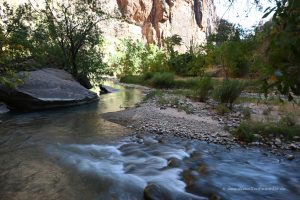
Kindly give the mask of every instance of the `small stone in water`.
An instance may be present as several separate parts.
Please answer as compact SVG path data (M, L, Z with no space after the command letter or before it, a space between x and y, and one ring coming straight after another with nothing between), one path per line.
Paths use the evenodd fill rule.
M294 159L295 158L294 155L290 155L292 154L288 155L287 154L286 159L290 161Z

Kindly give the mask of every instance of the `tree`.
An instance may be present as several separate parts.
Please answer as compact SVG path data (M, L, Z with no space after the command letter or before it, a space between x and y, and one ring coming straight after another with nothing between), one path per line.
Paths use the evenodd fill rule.
M18 67L19 63L30 57L30 50L32 46L29 40L30 36L30 17L31 9L29 5L27 4L20 6L15 9L10 6L7 2L3 2L0 6L0 83L10 87L14 87L22 81L16 76L15 71Z
M270 90L274 90L278 93L285 95L287 95L289 100L293 100L294 96L300 96L300 39L299 35L300 17L300 4L299 0L273 0L270 2L274 2L274 6L265 9L263 18L273 15L271 25L265 33L267 33L263 40L262 44L268 48L265 48L264 55L267 59L261 58L266 62L263 62L263 81L262 88L266 96ZM259 9L260 7L261 0L251 0L256 4ZM232 4L237 0L228 0Z
M267 69L265 75L263 87L265 93L267 94L268 90L275 88L280 93L288 96L289 100L293 100L294 95L300 96L300 39L299 35L300 17L300 2L296 0L282 0L277 2L276 6L272 8L267 8L265 12L265 17L274 12L272 20L275 23L270 28L269 34L267 38L269 42L266 52L267 59Z
M92 76L92 72L95 72L103 66L101 53L100 51L100 47L103 41L100 28L98 24L100 21L108 18L102 10L99 1L93 0L82 1L80 0L70 0L61 2L50 0L45 0L45 9L41 10L45 17L45 22L50 39L59 47L61 55L63 56L63 63L65 68L67 68L76 78L82 75Z
M208 37L208 42L215 42L217 46L219 46L224 42L231 40L236 36L237 32L237 31L235 28L234 24L231 23L226 20L222 19L220 19L217 24L216 33L212 34Z

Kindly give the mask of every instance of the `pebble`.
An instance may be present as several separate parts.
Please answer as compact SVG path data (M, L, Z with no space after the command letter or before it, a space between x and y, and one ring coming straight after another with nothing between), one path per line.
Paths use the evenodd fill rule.
M292 143L293 144L291 144L287 147L292 150L296 150L297 148L297 146L296 145Z
M293 139L295 140L299 140L300 138L300 136L294 136Z
M257 146L261 144L258 142L253 142L249 144L252 145Z
M286 155L286 159L290 161L295 159L294 155L288 154L290 155Z
M214 113L212 103L203 105L180 100L179 105L183 105L190 106L190 109L200 117L209 118L216 121L217 125L212 128L209 124L203 123L200 125L179 116L169 116L162 111L162 115L158 120L155 113L151 114L151 112L146 114L145 117L136 122L131 126L127 126L130 128L135 127L137 131L148 132L157 134L158 136L167 134L174 135L184 138L195 139L206 141L209 143L213 143L224 144L229 149L231 145L242 144L237 139L233 137L227 132L222 130L225 126L231 131L241 123L241 117L242 115L237 108L235 113L232 112L227 115L223 116ZM300 140L300 136L294 136L292 143L285 143L282 135L277 136L272 133L265 137L258 134L254 134L256 140L248 145L271 147L271 151L277 152L280 150L300 150ZM177 108L177 105L171 104L165 104L158 107L161 111L170 108ZM149 102L146 102L146 105L141 104L141 108L148 106ZM154 100L149 106L154 106L157 102ZM246 143L244 147L248 147Z
M280 139L279 138L275 138L274 144L278 146L280 146L282 143Z

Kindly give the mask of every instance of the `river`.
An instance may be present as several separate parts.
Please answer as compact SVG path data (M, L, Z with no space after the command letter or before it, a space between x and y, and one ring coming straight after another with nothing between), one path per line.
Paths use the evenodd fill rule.
M300 199L300 175L299 171L300 161L298 156L291 162L282 157L271 154L265 150L257 148L248 149L237 147L230 149L219 145L173 137L168 137L148 135L141 137L132 136L131 130L119 125L107 121L101 118L101 113L118 111L133 106L143 98L142 92L137 89L127 89L120 87L120 92L105 95L101 96L100 101L92 104L62 109L25 113L11 113L0 118L3 122L0 126L0 199L63 199L136 200L143 199L143 190L150 182L164 189L170 199L196 199L201 197L239 200L280 199Z

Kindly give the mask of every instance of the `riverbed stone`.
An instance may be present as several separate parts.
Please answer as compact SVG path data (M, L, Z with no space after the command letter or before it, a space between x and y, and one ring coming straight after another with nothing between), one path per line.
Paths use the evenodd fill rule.
M286 159L290 161L295 159L295 156L291 154L287 155L286 154Z
M169 193L162 187L160 185L154 184L153 183L148 185L147 185L145 189L144 190L144 199L147 200L167 200L171 199L171 197Z
M294 135L293 140L298 141L300 140L300 136L295 136Z
M40 70L25 72L18 72L17 75L18 77L22 78L24 83L20 85L15 88L8 88L4 86L0 86L0 99L6 103L10 106L22 110L36 110L70 106L83 104L92 102L98 99L98 95L95 93L90 91L81 85L76 81L72 75L67 72L63 70L51 68L40 69Z
M168 167L177 168L178 168L182 165L182 161L180 159L173 157L169 159L168 162Z
M10 111L7 107L5 103L1 102L0 103L0 114L4 114Z
M99 86L100 90L100 95L112 93L120 91L119 90L109 86L103 85L101 85Z
M279 138L275 138L274 144L277 146L279 146L283 143L282 142Z
M162 186L155 183L149 183L144 190L144 199L147 200L182 200L209 200L205 197L197 196L192 194L180 192L172 191L170 191L166 188Z

